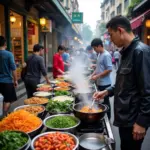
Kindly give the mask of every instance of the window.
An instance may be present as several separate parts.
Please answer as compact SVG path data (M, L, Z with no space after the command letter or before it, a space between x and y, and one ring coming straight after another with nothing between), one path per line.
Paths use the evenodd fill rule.
M115 4L115 0L110 0L111 6L114 6Z
M66 6L68 9L69 5L69 0L66 0Z
M116 15L115 14L114 10L111 14L111 18L112 18Z
M118 8L117 6L117 15L120 15L122 12L122 4L119 4Z
M105 15L103 11L102 14L102 20L105 20Z
M108 20L110 16L109 15L109 6L106 11L106 17Z
M127 9L129 4L129 0L124 0L124 9L126 10Z

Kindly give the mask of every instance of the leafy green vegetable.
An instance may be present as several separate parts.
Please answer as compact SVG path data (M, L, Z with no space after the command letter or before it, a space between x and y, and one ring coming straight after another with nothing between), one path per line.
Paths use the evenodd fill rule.
M59 101L50 100L47 105L46 108L46 110L52 113L62 113L60 112L65 113L71 111L71 109L72 101L68 100L64 101L63 102Z
M48 127L55 128L67 128L75 126L77 123L76 119L74 117L70 116L57 116L51 119L47 120L46 124Z
M60 96L65 95L69 96L70 94L70 92L66 91L56 91L55 94L55 96Z
M13 131L3 131L5 132L1 132L0 135L0 149L3 150L17 150L23 146L23 145L27 143L28 139L27 137L26 137L21 133Z

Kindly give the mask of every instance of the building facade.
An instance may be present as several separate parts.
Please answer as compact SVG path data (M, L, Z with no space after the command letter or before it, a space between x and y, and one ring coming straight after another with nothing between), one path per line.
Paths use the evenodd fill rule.
M150 46L150 1L148 0L141 0L141 2L133 8L131 15L131 19L132 18L130 22L131 24L132 29L135 35L139 37L141 41L142 41L146 44Z
M72 22L71 18L59 0L53 0L49 1L45 0L42 1L38 0L0 0L0 35L6 36L7 42L7 50L11 51L14 55L15 60L17 67L18 80L20 79L20 75L22 63L26 60L29 55L32 54L32 49L34 44L40 43L44 46L45 52L44 56L45 64L48 68L52 67L52 59L53 55L57 52L57 48L59 44L63 44L68 47L70 39L67 37L73 36L71 37L79 36L79 32L76 31L72 26ZM42 23L40 18L45 18ZM45 23L43 27L43 23ZM47 27L49 28L47 31ZM48 27L47 25L48 22Z
M117 15L127 15L128 11L128 7L131 3L131 0L104 0L102 4L101 5L101 20L105 23L106 23L113 17Z

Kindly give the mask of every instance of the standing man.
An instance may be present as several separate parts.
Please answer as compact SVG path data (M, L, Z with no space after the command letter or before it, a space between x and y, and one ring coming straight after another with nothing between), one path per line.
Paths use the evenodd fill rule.
M135 37L132 31L130 23L128 19L122 16L118 16L113 18L108 22L107 26L110 37L113 43L118 47L124 47L121 51L122 58L121 59L121 63L117 73L116 82L114 87L110 87L103 91L95 93L93 97L96 98L102 98L105 96L110 96L114 95L114 125L119 127L119 132L121 140L121 150L141 150L141 146L146 133L146 129L150 126L150 67L150 47L141 42L137 37Z
M57 78L59 76L64 74L64 64L62 56L65 50L65 47L61 45L58 46L58 51L53 57L53 78Z
M34 92L36 92L37 86L39 83L40 85L41 74L41 72L44 77L48 85L49 83L50 85L50 82L47 76L47 73L44 62L44 58L42 56L44 52L44 47L38 44L36 44L35 46L34 44L33 50L33 54L30 56L29 57L26 62L27 66L26 73L24 81L28 97L28 98L32 97Z
M68 71L69 67L70 56L69 52L69 48L66 48L64 54L63 52L62 56L64 63L64 70L65 72Z
M112 59L110 53L103 48L103 44L101 39L97 38L95 39L91 42L91 45L98 54L96 69L93 73L91 77L91 79L96 81L98 88L98 90L102 91L109 87L110 85L111 87L111 83L110 74L112 70ZM111 110L110 106L109 97L105 97L104 100L104 104L108 105L110 109L109 108L108 115L109 120L111 116Z
M17 100L16 92L15 91L15 86L16 88L18 84L17 79L16 71L16 67L13 54L10 52L6 50L6 41L4 37L2 36L0 36L0 92L4 97L4 106L3 110L4 112L4 116L8 114L7 113L10 107L11 103L12 102Z
M115 62L116 70L117 70L119 66L120 54L117 48L116 51L114 53Z
M91 63L94 64L96 64L97 59L97 55L93 50L93 48L89 45L86 49L88 55Z

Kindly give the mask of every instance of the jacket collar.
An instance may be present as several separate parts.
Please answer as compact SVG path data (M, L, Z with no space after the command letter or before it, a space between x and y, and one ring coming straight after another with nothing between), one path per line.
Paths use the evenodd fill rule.
M137 37L135 37L127 48L123 48L120 52L122 56L123 55L133 48L133 46L138 40L139 42L139 38Z

